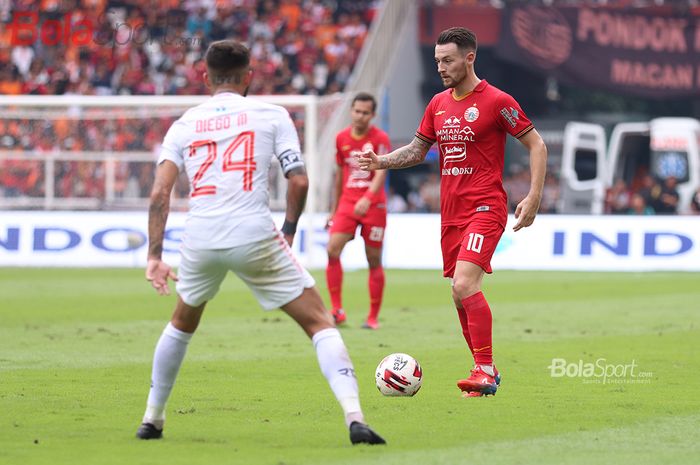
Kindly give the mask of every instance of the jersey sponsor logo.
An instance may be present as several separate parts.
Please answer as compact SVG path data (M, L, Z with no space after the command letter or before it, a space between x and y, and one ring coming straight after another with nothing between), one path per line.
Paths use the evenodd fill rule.
M474 142L474 138L475 134L473 130L468 125L463 128L459 125L452 127L445 126L436 132L436 136L439 138L440 142L465 142L467 141Z
M370 178L373 174L368 171L364 171L359 168L358 158L360 154L369 150L374 150L373 144L370 142L366 142L360 150L353 150L349 152L349 157L345 157L345 162L350 168L350 172L345 187L349 188L362 189L368 188L371 183Z
M475 133L474 132L471 128L470 126L466 126L460 130L459 134L463 135L464 140L470 141L473 142Z
M463 142L459 142L457 143L452 143L440 144L440 148L442 152L443 156L443 166L449 163L455 163L463 161L466 159L466 144Z
M476 106L472 106L467 109L464 114L464 117L467 122L473 122L477 120L479 116L479 111L477 107Z
M517 124L516 120L517 119L512 116L510 111L506 108L502 108L500 111L501 116L509 123L512 128L515 128Z
M445 120L443 124L443 128L459 128L461 123L461 119L453 115Z
M519 119L519 112L515 109L513 107L509 107L510 109L511 114L516 120Z
M454 167L450 168L443 168L441 172L442 176L450 176L471 175L473 172L473 167Z

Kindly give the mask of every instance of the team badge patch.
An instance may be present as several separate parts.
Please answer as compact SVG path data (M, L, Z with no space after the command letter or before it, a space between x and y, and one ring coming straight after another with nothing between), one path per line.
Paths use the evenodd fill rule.
M476 106L472 106L467 109L464 114L464 118L465 118L467 122L473 122L477 120L479 116L479 111L477 107Z

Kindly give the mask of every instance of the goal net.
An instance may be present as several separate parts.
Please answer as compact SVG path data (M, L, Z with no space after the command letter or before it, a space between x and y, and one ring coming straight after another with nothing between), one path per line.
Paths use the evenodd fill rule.
M170 125L188 108L204 101L208 96L77 96L0 96L0 210L17 209L74 210L138 210L147 208L159 146ZM327 211L334 165L332 138L323 133L337 131L329 122L338 120L332 117L347 98L343 93L324 97L281 95L248 97L283 106L288 109L297 128L310 179L310 187L306 211L313 213ZM270 204L273 211L282 211L285 205L286 184L278 164L273 162L270 184ZM189 191L187 179L183 173L174 190L172 208L179 211L186 208Z

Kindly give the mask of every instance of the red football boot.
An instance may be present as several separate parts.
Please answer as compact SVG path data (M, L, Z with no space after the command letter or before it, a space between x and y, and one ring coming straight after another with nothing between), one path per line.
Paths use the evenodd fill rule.
M331 311L333 317L336 325L340 325L346 321L346 316L345 312L341 309L335 310L335 309Z
M488 374L481 369L482 368L478 366L471 370L471 374L469 378L460 380L458 380L457 385L462 391L469 393L464 397L477 397L480 395L469 395L473 392L477 392L481 395L495 395L498 387L495 377Z

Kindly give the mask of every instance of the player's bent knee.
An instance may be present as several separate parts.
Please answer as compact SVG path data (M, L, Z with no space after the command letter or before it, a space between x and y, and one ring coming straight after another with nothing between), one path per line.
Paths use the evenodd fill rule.
M453 293L453 299L456 301L460 301L480 291L479 282L467 279L455 279L453 285L452 289Z

